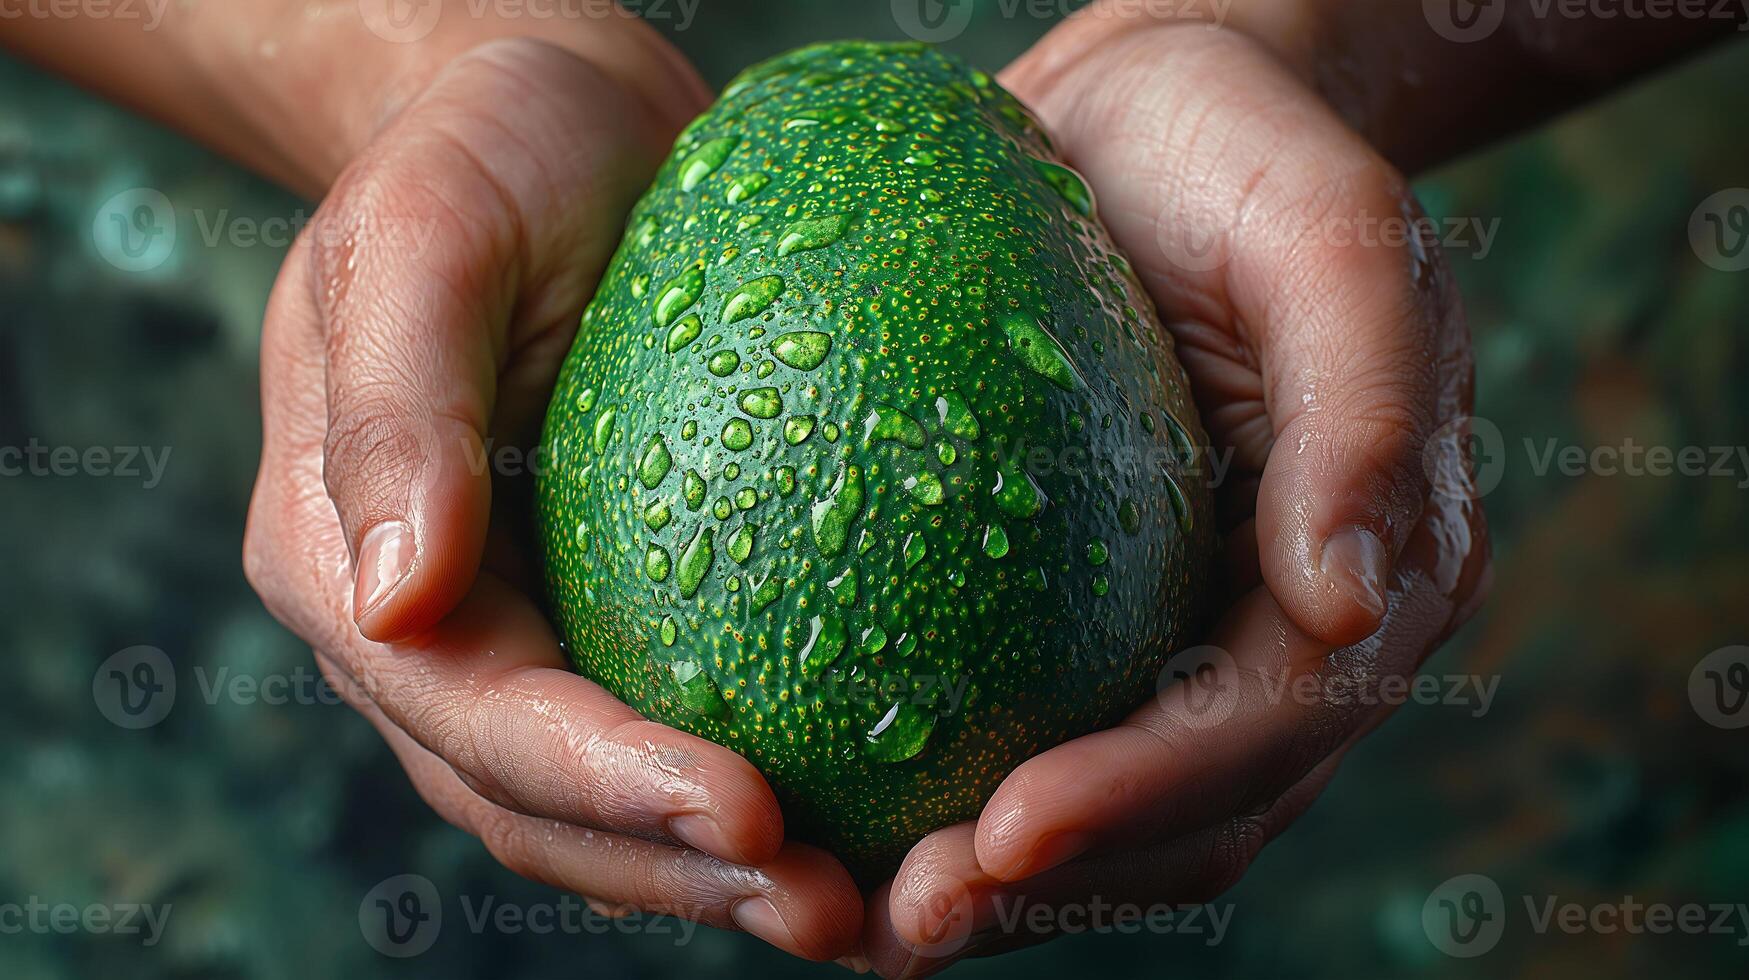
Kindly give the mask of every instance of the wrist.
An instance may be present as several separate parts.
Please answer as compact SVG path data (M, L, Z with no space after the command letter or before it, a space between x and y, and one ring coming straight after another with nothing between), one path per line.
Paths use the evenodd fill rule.
M685 59L650 26L617 8L594 16L546 19L475 16L473 4L435 1L413 10L438 11L435 20L416 20L400 27L372 7L395 5L364 0L319 8L321 15L307 15L299 3L284 14L214 19L202 69L213 91L222 92L254 143L246 161L308 196L320 196L351 160L446 68L469 52L497 41L520 38L552 45L586 61L620 88L614 95L642 103L637 117L648 122L646 138L658 150L709 102L710 92Z

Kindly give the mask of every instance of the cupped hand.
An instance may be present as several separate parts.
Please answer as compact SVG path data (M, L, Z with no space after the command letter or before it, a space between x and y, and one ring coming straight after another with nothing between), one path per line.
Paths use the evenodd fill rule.
M1471 400L1472 363L1467 329L1438 247L1409 232L1421 216L1403 179L1284 63L1242 34L1185 22L1135 28L1086 15L1067 22L1006 73L1004 81L1039 114L1065 156L1090 179L1103 217L1169 324L1211 438L1204 473L1216 479L1230 601L1207 642L1168 666L1159 694L1118 725L1035 756L1006 779L976 821L943 829L916 846L893 881L868 899L863 953L884 976L920 976L961 958L1034 944L1115 904L1202 903L1234 884L1263 846L1316 799L1348 749L1390 712L1380 683L1402 683L1473 612L1488 584L1486 529L1459 452Z
M778 803L756 769L732 751L646 720L570 669L538 606L538 556L525 546L528 456L582 308L619 237L624 216L675 132L708 98L688 70L674 71L660 105L558 47L518 40L489 42L455 59L405 104L344 171L286 261L266 314L262 363L265 446L245 543L247 575L274 614L313 645L328 680L387 738L423 796L449 821L480 838L506 867L614 908L673 914L754 934L799 956L830 960L852 947L861 925L861 899L845 870L826 853L785 841Z

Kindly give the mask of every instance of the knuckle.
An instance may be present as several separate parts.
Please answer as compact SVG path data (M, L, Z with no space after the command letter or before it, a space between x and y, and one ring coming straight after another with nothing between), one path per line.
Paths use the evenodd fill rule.
M331 494L338 496L360 493L370 494L366 499L349 501L368 510L384 506L405 493L406 484L425 458L424 440L397 399L385 393L366 390L351 393L331 416L324 442L324 480ZM383 474L405 474L384 487Z

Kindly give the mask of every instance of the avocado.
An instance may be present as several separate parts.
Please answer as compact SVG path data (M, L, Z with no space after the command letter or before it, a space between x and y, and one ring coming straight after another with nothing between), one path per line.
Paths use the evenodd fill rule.
M1154 691L1163 662L1203 613L1214 541L1208 482L1199 475L1205 438L1172 346L1134 272L1097 219L1091 190L1055 153L1034 117L988 75L924 45L847 42L806 47L745 71L685 133L636 209L560 374L543 436L537 507L553 609L574 666L645 715L740 751L765 774L784 805L789 835L833 850L863 879L888 872L928 831L975 817L1000 781L1029 755L1115 722Z

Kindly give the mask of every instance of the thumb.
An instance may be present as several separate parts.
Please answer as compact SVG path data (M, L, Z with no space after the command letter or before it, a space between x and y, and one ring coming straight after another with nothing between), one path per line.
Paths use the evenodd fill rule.
M338 181L312 228L311 283L324 334L327 425L322 474L354 561L354 616L364 637L383 643L406 639L442 619L467 594L480 566L491 509L490 432L513 441L532 437L579 313L606 258L648 153L616 100L545 94L607 90L607 83L583 61L545 45L508 42L483 47L455 62L384 130Z
M1271 591L1298 628L1334 646L1357 642L1377 629L1387 608L1389 572L1418 518L1427 490L1421 455L1436 414L1443 349L1457 320L1434 255L1402 234L1417 217L1403 179L1276 58L1235 32L1172 23L1101 38L1100 44L1029 55L1009 75L1101 195L1101 211L1169 321L1212 324L1221 343L1201 349L1203 331L1179 339L1206 417L1216 424L1254 412L1266 414L1271 435L1256 502L1260 566ZM1230 383L1234 368L1257 375L1248 386Z

